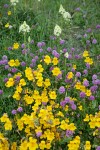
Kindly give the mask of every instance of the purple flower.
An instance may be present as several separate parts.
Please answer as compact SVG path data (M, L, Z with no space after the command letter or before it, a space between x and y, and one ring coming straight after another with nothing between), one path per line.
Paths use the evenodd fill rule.
M32 63L36 63L36 59L32 59Z
M62 74L59 74L57 77L57 79L62 79Z
M60 94L65 93L65 89L64 86L62 86L59 88L59 92Z
M9 69L9 65L5 65L5 70L8 70Z
M4 8L8 8L10 6L8 4L4 4Z
M47 49L48 52L51 52L52 50L51 46L50 48L49 46Z
M10 73L8 73L8 77L11 77L13 75Z
M8 59L6 55L3 55L2 58L3 60Z
M23 110L23 108L22 107L18 107L17 111L20 112L24 111Z
M70 54L68 54L68 59L72 59L72 55Z
M71 105L72 110L76 110L76 105L74 104Z
M71 48L71 51L74 52L75 50L75 48Z
M98 25L97 24L96 29L100 29L100 25Z
M84 34L84 38L88 37L87 36L87 34Z
M17 71L17 68L12 68L11 72L14 73L18 72Z
M88 74L88 70L85 69L83 72L86 76Z
M23 62L21 62L21 66L26 66L26 64L23 60Z
M47 104L47 102L42 102L42 103L45 107Z
M35 56L35 59L38 60L38 56Z
M89 98L89 100L95 100L95 98L92 94Z
M63 50L63 53L66 53L67 51L67 49L65 47Z
M86 63L87 70L88 69L90 69L90 64Z
M80 72L76 72L76 75L75 76L80 78L81 77L81 73Z
M22 52L22 54L27 54L28 50L29 49L23 49Z
M84 92L80 92L80 98L85 98L86 94Z
M34 44L34 40L31 40L30 44Z
M42 42L38 42L37 44L38 48L41 48L42 46Z
M12 114L14 115L18 112L15 110L16 109L12 110Z
M100 80L98 79L94 80L91 82L95 85L100 85Z
M87 30L88 33L92 32L92 30L93 29L89 28Z
M96 80L97 79L97 75L95 73L92 77L92 80Z
M41 47L39 50L40 53L44 51L43 50Z
M20 76L17 76L16 79L18 82L20 80Z
M36 135L38 137L40 137L42 134L42 132L37 132Z
M100 111L100 104L98 107Z
M97 40L95 39L93 39L92 44L96 44L97 42Z
M69 97L65 97L65 102L68 103L70 102L70 98Z
M8 80L8 78L5 78L4 80L5 84Z
M23 48L25 48L25 44L23 43L21 46L21 48L25 49Z
M66 104L66 100L65 102L64 100L60 102L60 104L63 108Z
M90 45L90 40L86 40L86 44L89 45Z
M79 55L75 55L75 59L80 59L80 56Z
M12 50L12 47L8 47L8 50Z
M4 94L3 93L3 90L0 90L0 95Z
M72 136L74 132L70 130L66 130L66 136L68 137Z
M96 150L100 150L100 146L99 145L96 149Z
M59 58L60 54L55 50L53 50L52 53L52 55L58 58Z
M65 40L60 40L60 43L61 45L65 43Z
M95 92L98 88L98 86L96 85L90 87L91 92Z
M77 8L74 10L79 11L80 11L80 8Z
M84 86L87 87L89 86L89 81L88 80L84 80L83 83Z

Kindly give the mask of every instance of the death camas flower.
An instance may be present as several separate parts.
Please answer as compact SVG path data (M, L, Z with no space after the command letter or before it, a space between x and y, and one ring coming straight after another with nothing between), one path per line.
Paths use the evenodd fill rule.
M22 22L24 23L19 27L19 32L24 32L22 33L30 32L30 28L29 25L26 24L26 21Z
M17 5L15 4L19 2L19 0L10 0L10 1L13 6Z
M71 17L70 13L65 11L65 10L61 4L60 6L59 13L62 14L63 18L67 21L70 21Z
M62 29L60 28L61 27L56 24L55 28L54 29L54 35L56 36L60 36L60 35L62 31Z

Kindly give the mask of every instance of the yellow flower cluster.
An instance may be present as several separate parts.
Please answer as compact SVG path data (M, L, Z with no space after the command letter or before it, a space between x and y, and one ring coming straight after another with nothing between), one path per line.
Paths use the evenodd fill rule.
M74 89L80 90L80 91L85 93L87 97L91 96L91 94L92 94L90 89L86 88L81 82L82 81L77 81L74 87L76 88ZM84 79L83 78L83 80L84 80Z
M12 124L10 120L7 115L8 114L4 114L0 119L1 122L5 123L4 126L5 130L12 130Z
M19 60L17 58L16 60L12 59L8 62L9 66L14 67L15 66L19 66L20 64Z
M80 144L80 138L81 137L77 136L71 141L70 142L68 145L68 150L79 150Z
M89 64L92 65L93 63L92 57L91 59L89 56L89 54L87 50L86 49L83 53L83 57L85 57L85 60L84 61Z
M90 115L87 114L85 119L84 120L84 121L89 122L90 128L94 129L95 128L100 128L100 110L99 112L95 114L95 115L94 117L91 113Z

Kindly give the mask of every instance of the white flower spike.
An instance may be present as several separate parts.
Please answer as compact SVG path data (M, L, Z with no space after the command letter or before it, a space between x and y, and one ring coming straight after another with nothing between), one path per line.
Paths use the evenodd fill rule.
M15 5L20 1L18 0L10 0L10 1L13 6L17 6Z
M24 32L22 33L30 32L30 28L29 25L26 24L26 21L24 21L24 22L19 28L19 32Z
M62 29L60 28L61 27L56 24L55 28L54 29L54 35L56 36L60 36L60 35L62 31Z

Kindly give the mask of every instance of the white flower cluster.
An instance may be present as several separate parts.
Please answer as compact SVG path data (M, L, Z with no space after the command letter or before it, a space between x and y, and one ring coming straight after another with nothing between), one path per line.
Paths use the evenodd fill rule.
M11 4L14 6L16 6L16 3L20 2L18 1L20 0L10 0Z
M60 35L62 31L62 29L60 28L61 27L56 24L55 28L54 29L54 35L56 36L60 36Z
M30 32L30 28L29 25L26 24L26 21L22 22L24 23L19 27L19 32L24 32L22 33Z
M65 10L61 4L60 6L59 13L61 13L63 17L66 21L70 21L71 17L70 13L65 11Z

